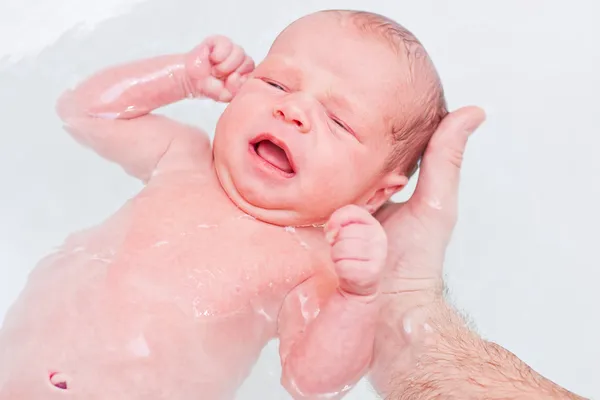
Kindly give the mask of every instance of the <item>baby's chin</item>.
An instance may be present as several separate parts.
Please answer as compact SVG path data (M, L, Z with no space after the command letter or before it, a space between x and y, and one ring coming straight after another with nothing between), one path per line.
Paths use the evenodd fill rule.
M323 227L326 221L326 218L316 218L312 216L307 216L291 210L273 210L257 207L247 203L243 204L236 204L239 208L247 214L260 221L273 225L284 227Z
M290 209L286 209L281 207L273 208L256 201L252 201L244 197L243 194L235 190L228 190L224 185L223 188L232 202L243 212L260 221L270 224L285 227L321 227L325 224L327 217L311 213Z
M232 203L239 209L246 214L260 221L270 224L285 227L322 227L325 223L331 213L326 213L321 210L311 209L305 209L307 202L298 196L298 201L284 206L281 202L274 202L264 198L266 194L249 187L240 187L234 182L236 181L233 177L227 166L215 159L214 166L217 178L222 189Z
M276 208L260 199L255 198L250 194L245 193L237 188L228 173L223 169L217 167L216 170L221 187L232 203L244 213L260 221L270 224L285 227L291 226L296 227L320 227L324 225L328 217L315 212L303 211L278 207Z

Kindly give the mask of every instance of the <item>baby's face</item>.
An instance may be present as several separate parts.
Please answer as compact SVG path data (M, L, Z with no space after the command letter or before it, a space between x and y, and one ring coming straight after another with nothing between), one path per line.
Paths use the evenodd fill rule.
M396 54L385 43L357 32L354 28L341 26L339 21L328 15L314 15L294 23L278 37L265 60L258 66L222 115L217 126L214 144L215 168L225 191L240 208L262 220L281 225L298 225L322 223L337 209L348 204L366 205L375 209L406 183L406 178L395 171L384 173L384 167L391 148L391 124L398 111L397 100L402 94L399 76L404 70Z

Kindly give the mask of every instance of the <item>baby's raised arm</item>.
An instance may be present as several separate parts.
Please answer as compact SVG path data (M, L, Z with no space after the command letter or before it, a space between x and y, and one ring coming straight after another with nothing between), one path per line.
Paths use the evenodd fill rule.
M148 114L153 110L186 98L208 97L218 101L230 101L248 73L253 70L254 64L241 48L234 45L226 37L217 36L209 38L189 53L155 57L105 69L87 79L75 88L64 93L57 102L57 111L67 130L81 143L92 148L102 156L123 166L128 173L146 181L159 164L171 159L177 167L184 167L187 162L197 162L210 156L210 142L206 134L197 129L177 123L161 116Z
M368 212L354 205L340 209L332 215L326 227L326 232L331 244L331 254L337 276L331 280L315 277L298 286L285 300L279 319L280 354L283 367L282 384L295 399L340 399L368 370L372 357L376 324L378 315L377 292L386 257L387 241L383 228Z

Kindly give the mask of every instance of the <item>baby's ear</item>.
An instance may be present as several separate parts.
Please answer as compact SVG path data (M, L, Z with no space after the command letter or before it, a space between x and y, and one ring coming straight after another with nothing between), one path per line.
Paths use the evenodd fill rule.
M366 204L367 209L372 212L374 212L380 208L384 204L396 193L402 190L407 184L409 180L407 176L399 171L396 170L389 172L381 178L372 195Z

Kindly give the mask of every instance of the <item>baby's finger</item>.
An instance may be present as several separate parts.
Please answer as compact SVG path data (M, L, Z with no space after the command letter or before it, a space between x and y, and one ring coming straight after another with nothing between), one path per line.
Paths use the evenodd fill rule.
M375 263L368 261L340 260L336 265L336 272L338 275L339 286L342 291L348 293L361 296L367 296L376 295L381 281L382 269Z
M253 60L250 56L246 56L240 67L238 68L236 72L242 76L244 76L252 72L255 68L255 64Z
M217 64L213 67L213 75L217 77L223 77L227 76L238 69L244 61L246 56L244 51L241 47L237 46L233 46L229 54L224 61Z
M380 240L385 239L385 235L382 228L376 226L361 224L356 224L352 223L345 226L340 229L338 234L335 240L352 239L361 239L371 243Z
M217 101L222 102L226 102L226 103L230 102L233 98L233 94L229 91L226 89L224 89L220 94L218 99L216 99Z
M370 213L363 208L355 205L349 205L339 209L332 214L325 226L324 231L329 242L332 242L337 236L341 228L352 223L365 225L378 224L378 223Z
M211 49L210 61L214 64L218 64L223 62L229 55L232 51L234 45L229 39L223 36L217 36L209 39L209 46Z
M225 81L225 88L233 94L236 94L242 85L245 81L245 78L243 78L236 72L234 72L228 76Z
M231 101L231 93L224 87L224 83L220 80L213 77L208 77L202 82L200 87L201 93L208 97L217 101Z
M334 263L343 260L366 261L372 260L376 256L373 245L362 239L350 238L352 239L337 240L331 248L331 258Z

